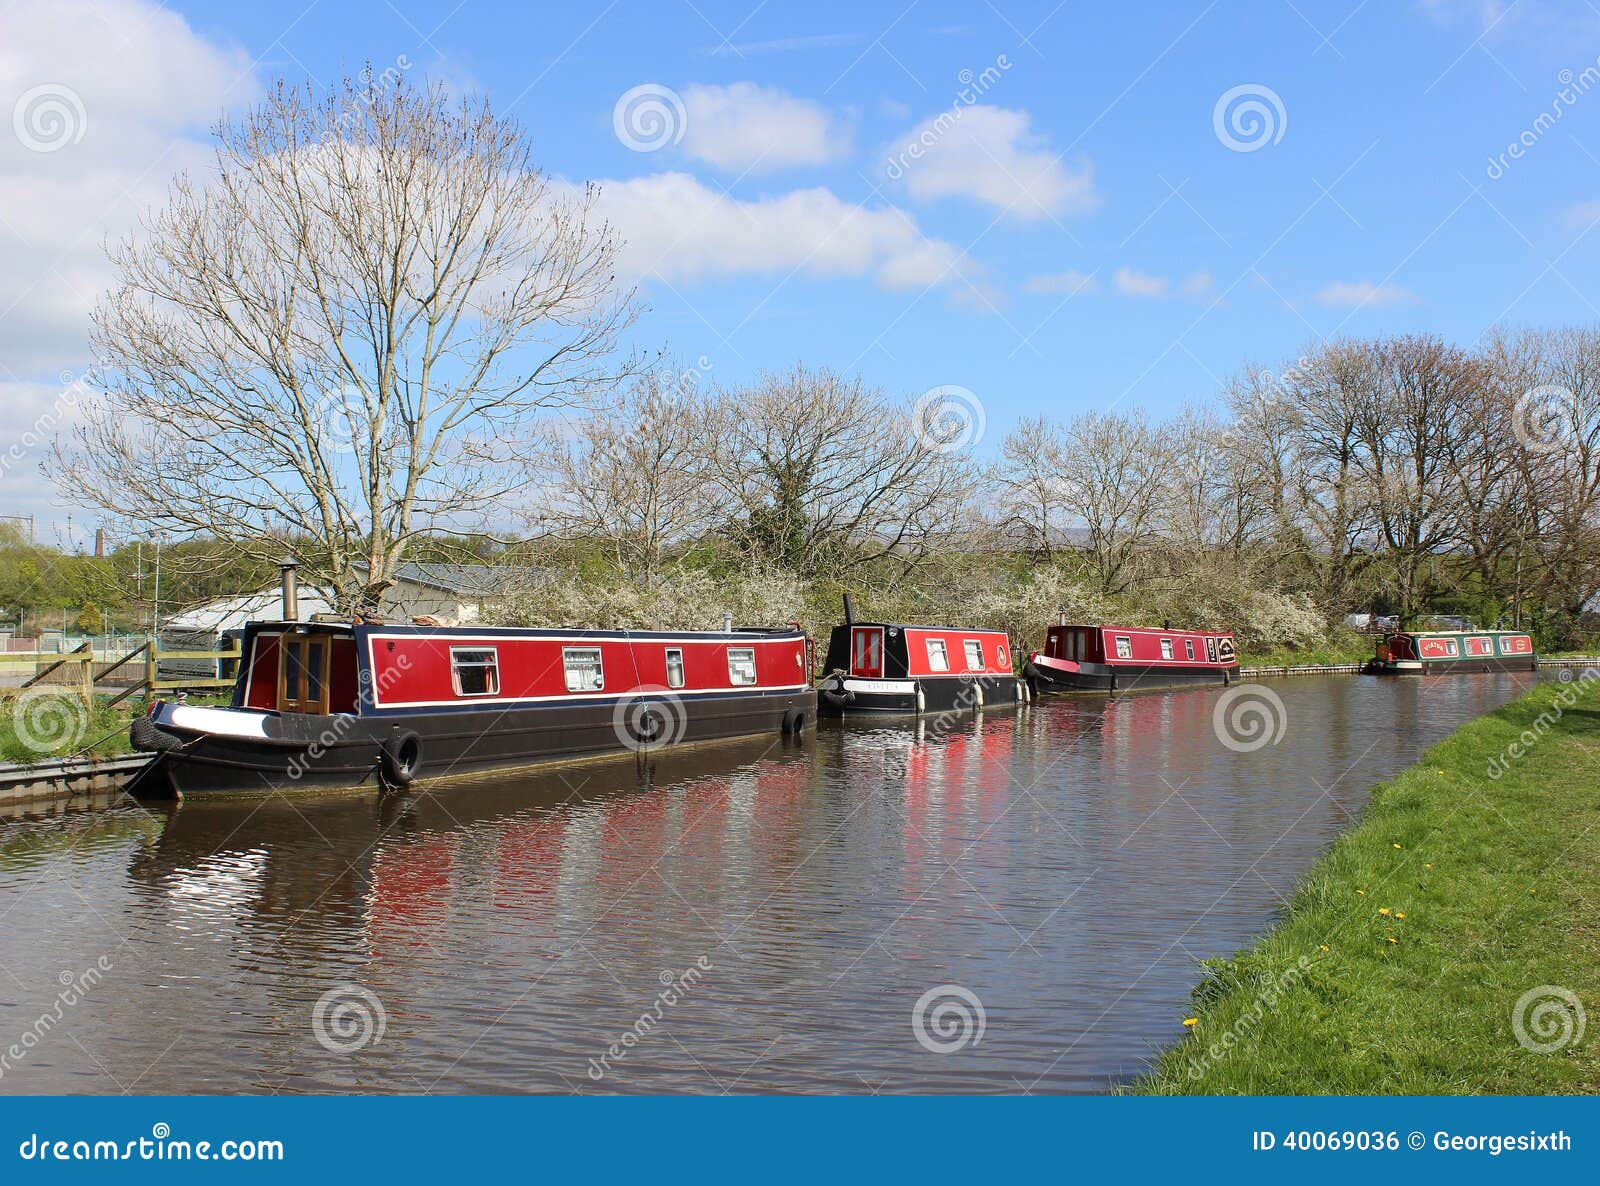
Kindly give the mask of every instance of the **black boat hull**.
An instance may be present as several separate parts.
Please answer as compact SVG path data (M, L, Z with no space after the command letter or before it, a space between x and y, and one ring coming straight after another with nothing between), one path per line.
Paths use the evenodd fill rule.
M135 748L155 751L150 763L135 779L128 791L148 798L391 785L628 751L649 752L669 745L766 734L798 734L815 722L817 693L806 690L721 695L609 697L572 704L374 715L252 714L234 718L259 729L259 735L241 736L180 723L195 716L146 721L134 731Z
M1149 665L1129 664L1112 665L1086 662L1076 663L1077 671L1066 671L1042 664L1030 662L1025 669L1026 676L1037 694L1081 692L1106 693L1205 686L1223 687L1239 679L1239 667Z
M818 687L818 711L828 716L943 714L1012 707L1022 700L1027 692L1017 676L978 676L918 677L909 679L873 680L836 676L823 680Z

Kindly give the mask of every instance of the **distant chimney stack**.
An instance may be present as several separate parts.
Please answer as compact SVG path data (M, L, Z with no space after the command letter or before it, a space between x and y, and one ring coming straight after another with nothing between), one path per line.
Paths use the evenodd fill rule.
M297 575L298 562L291 558L286 558L279 563L282 581L282 619L289 622L298 621L299 615Z
M96 558L104 558L105 554L105 532L103 527L96 528L94 554Z

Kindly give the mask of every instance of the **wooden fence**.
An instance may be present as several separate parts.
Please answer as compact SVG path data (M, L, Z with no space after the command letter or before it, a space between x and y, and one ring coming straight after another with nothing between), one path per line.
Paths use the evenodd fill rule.
M214 662L239 661L240 654L237 644L222 650L162 650L152 641L143 644L96 672L97 659L90 643L86 642L74 650L61 655L14 689L0 689L0 699L37 685L58 672L71 676L63 685L75 690L86 703L91 703L98 682L142 658L142 678L119 690L109 703L114 705L138 693L152 694L158 691L182 689L221 689L233 687L236 681L234 676L225 677L185 675L180 678L161 678L160 667L162 660L209 660Z

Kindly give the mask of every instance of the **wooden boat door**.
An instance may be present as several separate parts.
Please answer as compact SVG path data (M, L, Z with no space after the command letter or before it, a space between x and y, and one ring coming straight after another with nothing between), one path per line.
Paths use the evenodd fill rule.
M303 635L285 634L279 641L280 657L279 662L278 711L318 714L328 714L331 638L324 635Z

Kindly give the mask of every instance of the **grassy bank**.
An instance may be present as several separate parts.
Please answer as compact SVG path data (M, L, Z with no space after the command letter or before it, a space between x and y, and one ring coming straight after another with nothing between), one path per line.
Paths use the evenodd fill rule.
M143 701L135 697L111 708L108 697L98 695L91 709L76 694L50 692L20 697L14 693L0 700L0 762L27 763L85 752L93 756L107 757L130 752L128 729L131 716L144 710Z
M1240 663L1244 667L1320 665L1340 665L1365 662L1373 657L1376 638L1351 632L1341 632L1305 647L1241 647Z
M1428 752L1420 764L1376 789L1364 817L1311 872L1276 929L1253 948L1212 966L1196 993L1191 1026L1132 1090L1151 1094L1433 1094L1592 1093L1600 1091L1600 771L1600 683L1575 674L1570 683L1544 685L1490 716L1471 723ZM1554 988L1573 992L1589 1015L1583 1038L1562 1042L1562 1022L1575 1031L1577 1012ZM1542 1054L1527 1044L1561 1047Z

